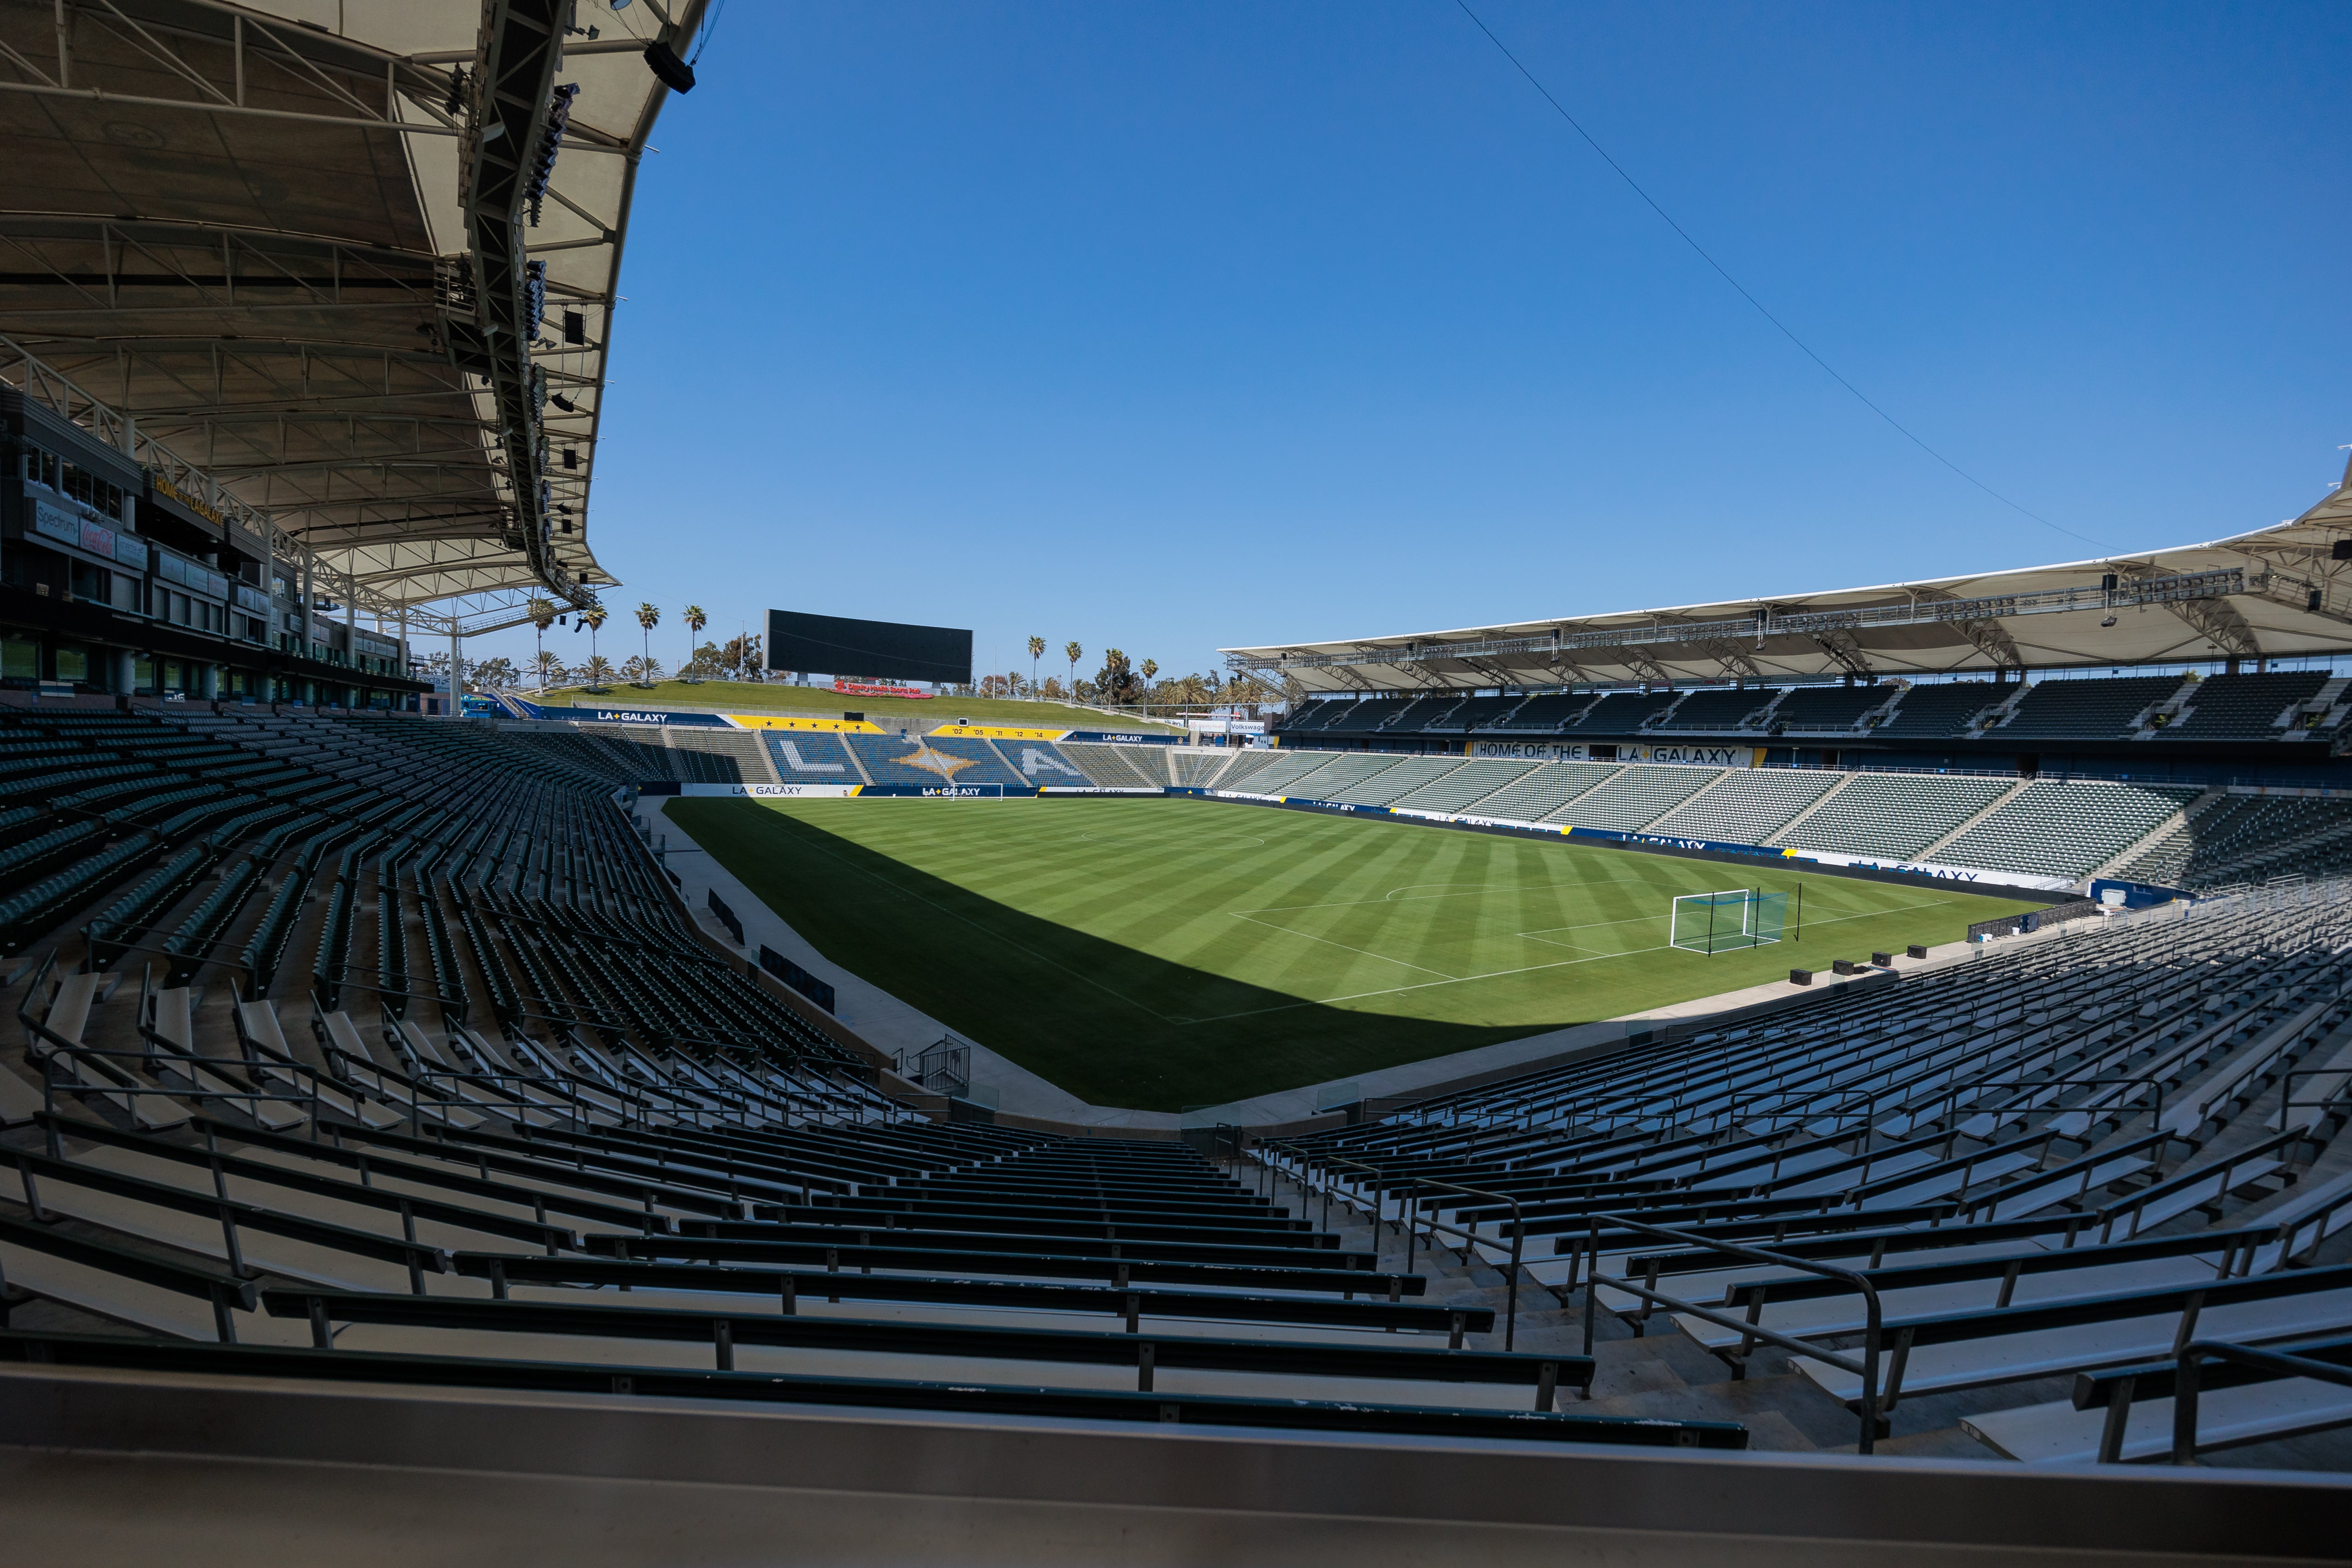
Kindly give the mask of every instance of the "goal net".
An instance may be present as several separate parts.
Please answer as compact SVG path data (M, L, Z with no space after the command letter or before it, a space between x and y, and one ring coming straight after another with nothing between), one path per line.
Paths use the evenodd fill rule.
M1681 896L1673 900L1669 943L1675 948L1707 953L1780 942L1786 925L1789 894L1744 889Z

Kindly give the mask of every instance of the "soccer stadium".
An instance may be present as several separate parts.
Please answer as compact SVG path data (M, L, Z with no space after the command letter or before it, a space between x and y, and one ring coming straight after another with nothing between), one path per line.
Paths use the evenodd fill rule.
M2182 547L1803 595L1222 650L1282 697L1265 721L1019 723L888 681L971 680L971 634L828 617L827 637L865 637L845 705L565 704L457 683L464 647L617 588L587 531L610 342L639 160L709 22L702 1L408 0L397 5L0 3L0 103L15 153L0 292L0 983L22 1036L0 1069L0 1518L20 1562L668 1563L2119 1562L2341 1560L2352 1447L2352 481L2279 526ZM1279 594L1251 607L1269 636L1297 629Z

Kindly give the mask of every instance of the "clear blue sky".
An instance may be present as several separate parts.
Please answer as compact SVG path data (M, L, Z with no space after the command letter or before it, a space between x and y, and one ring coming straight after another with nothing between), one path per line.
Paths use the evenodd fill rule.
M622 579L607 655L635 650L625 610L649 597L666 611L656 651L675 667L690 600L730 633L772 606L975 626L982 665L1026 669L1026 635L1150 656L1171 672L1212 667L1217 646L1409 631L2011 566L2105 553L2021 516L1956 478L1855 402L1731 290L1579 140L1449 0L1264 4L739 4L699 61L700 88L667 106L638 186L591 532L601 560ZM2336 77L2352 49L2352 8L2336 5L1571 5L1475 0L1484 17L1671 214L1829 363L1958 465L2031 510L2120 552L2273 524L2315 501L2344 464L2347 118Z

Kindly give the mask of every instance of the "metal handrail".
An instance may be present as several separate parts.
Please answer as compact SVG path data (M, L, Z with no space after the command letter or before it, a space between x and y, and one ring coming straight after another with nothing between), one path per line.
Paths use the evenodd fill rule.
M2179 1352L2174 1384L2173 1440L2171 1464L2187 1467L2195 1463L2202 1363L2208 1360L2231 1362L2345 1387L2352 1387L2352 1368L2279 1351L2216 1341L2195 1341ZM2120 1446L2121 1422L2111 1419Z
M1412 1188L1429 1186L1507 1204L1511 1209L1511 1259L1507 1276L1506 1351L1515 1350L1517 1305L1524 1242L1522 1215L1517 1199L1422 1175L1400 1178ZM1309 1163L1367 1171L1374 1175L1376 1198L1375 1227L1384 1221L1386 1173L1379 1166L1305 1152L1291 1142L1262 1140L1261 1151L1286 1151L1297 1163L1302 1178ZM1412 1273L1417 1222L1413 1210L1415 1204L1400 1189L1400 1225L1407 1238L1406 1273ZM1477 1229L1439 1221L1433 1215L1426 1223L1433 1235L1441 1230L1475 1243ZM1274 1167L1271 1159L1261 1158L1270 1172ZM1327 1217L1329 1188L1326 1186Z
M1640 1297L1654 1308L1661 1305L1741 1332L1743 1356L1749 1340L1759 1340L1862 1377L1858 1453L1874 1453L1879 1411L1879 1377L1883 1317L1877 1291L1864 1272L1629 1219L1618 1214L1591 1215L1583 1284L1585 1301L1583 1354L1592 1354L1599 1286L1605 1280L1609 1287ZM1862 1293L1865 1305L1864 1352L1861 1361L1765 1328L1757 1321L1763 1305L1760 1297L1751 1300L1748 1319L1743 1320L1600 1271L1600 1228L1604 1216L1611 1225L1744 1260L1846 1281ZM1895 1354L1894 1378L1899 1380L1908 1348L1907 1331ZM1575 1289L1578 1281L1572 1276L1568 1288Z

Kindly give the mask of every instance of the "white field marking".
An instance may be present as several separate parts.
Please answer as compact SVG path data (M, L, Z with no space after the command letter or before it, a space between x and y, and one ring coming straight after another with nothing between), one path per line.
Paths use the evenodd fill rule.
M1267 840L1253 836L1211 835L1190 834L1173 837L1166 840L1115 838L1090 833L1077 835L1077 841L1092 841L1118 844L1126 847L1162 849L1206 840L1213 842L1248 842L1263 846Z
M1367 950L1253 919L1248 913L1232 910L1234 916L1268 930L1333 946L1380 961L1415 970L1420 973L1440 975L1442 981L1451 983L1455 977L1446 976L1441 972Z
M1446 884L1416 884L1394 889L1378 899L1331 901L1292 906L1269 906L1227 912L1244 916L1258 914L1328 908L1336 908L1470 896L1584 888L1599 882L1616 882L1619 879L1597 879L1531 884L1463 889L1449 892L1420 895L1413 899L1399 899L1397 895L1417 887L1443 887Z
M1655 952L1675 951L1668 943L1651 947L1629 950L1622 952L1600 954L1594 957L1555 962L1466 976L1323 998L1311 998L1276 1006L1215 1016L1188 1022L1209 1023L1311 1005L1327 1005L1340 1002L1434 987L1443 984L1466 983L1627 957ZM1948 899L1934 899L1922 903L1895 907L1887 910L1867 911L1811 922L1817 924L1839 923L1845 921L1949 904L1958 900ZM1664 918L1654 916L1642 918L1655 920ZM1548 928L1557 930L1580 928ZM1279 931L1286 928L1268 927Z

